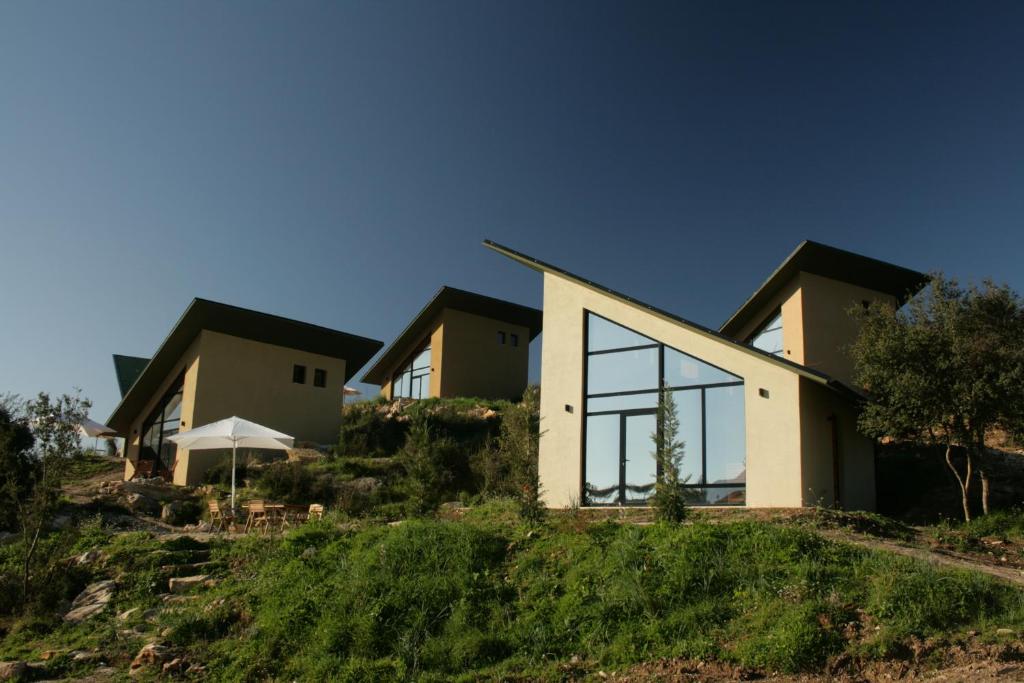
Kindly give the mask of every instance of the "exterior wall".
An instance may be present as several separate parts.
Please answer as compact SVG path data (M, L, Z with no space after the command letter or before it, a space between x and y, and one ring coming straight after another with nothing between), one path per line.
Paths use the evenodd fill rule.
M529 328L452 309L445 309L442 314L443 324L443 344L437 347L441 353L432 358L439 382L439 397L520 398L528 383L529 345L530 337ZM507 342L503 345L498 343L497 336L499 331L505 332ZM510 334L518 334L519 346L512 347L510 340ZM432 396L434 387L434 375L431 379Z
M839 478L839 504L845 509L874 510L876 505L874 444L872 440L859 434L856 428L857 408L833 392L806 379L801 379L800 390L803 491L804 505L822 505L831 507L836 505L834 460L833 451L838 446ZM833 422L838 430L833 441Z
M192 424L200 359L199 357L200 337L197 336L186 352L161 383L158 389L146 404L140 414L132 421L129 433L125 440L124 448L125 466L124 480L128 480L134 475L135 467L133 460L138 457L143 423L167 392L169 388L183 371L184 375L181 416L183 426ZM179 457L187 451L179 451Z
M566 507L582 500L582 422L585 411L583 391L584 347L584 310L589 310L636 331L720 367L743 378L746 417L747 505L753 507L797 507L803 504L802 485L799 375L714 337L693 330L556 274L544 273L544 319L545 339L542 352L541 430L539 468L543 499L549 507ZM767 389L769 398L759 396L759 389Z
M859 323L850 313L851 307L858 306L864 301L881 301L895 305L895 298L883 293L801 271L799 278L802 297L803 343L804 348L803 359L794 359L810 368L824 372L845 383L853 385L854 370L852 361L845 348L854 342L859 332Z

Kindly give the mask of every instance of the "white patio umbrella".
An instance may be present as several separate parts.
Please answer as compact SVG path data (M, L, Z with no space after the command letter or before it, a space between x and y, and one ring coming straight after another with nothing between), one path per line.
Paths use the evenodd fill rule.
M168 438L179 447L192 450L232 448L231 509L235 509L236 487L236 451L238 446L252 448L286 450L292 447L294 443L293 437L250 421L237 417L231 417L183 432Z
M98 450L98 438L102 436L117 436L116 430L86 417L78 426L79 432L85 436L94 438L94 451Z

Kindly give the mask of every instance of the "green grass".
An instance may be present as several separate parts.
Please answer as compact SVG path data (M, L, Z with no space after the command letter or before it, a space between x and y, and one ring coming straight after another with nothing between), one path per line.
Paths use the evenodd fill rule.
M555 678L553 664L576 657L597 667L619 667L656 657L715 658L768 670L791 671L814 670L841 652L874 657L897 652L910 637L945 636L964 630L1024 626L1023 593L975 574L937 570L912 560L833 543L803 530L750 522L675 527L598 524L581 533L501 524L505 514L500 508L455 522L421 520L342 533L326 526L309 526L279 541L249 539L224 551L235 568L232 577L207 597L207 605L180 614L174 638L227 679L355 679L370 672L381 680L500 677L512 673ZM853 624L855 638L843 630Z
M985 539L996 539L1019 544L1024 543L1024 509L996 511L977 517L966 523L946 520L929 528L928 533L938 542L964 552L980 551L986 548Z
M833 542L802 528L748 521L640 526L605 521L576 529L557 520L539 527L520 524L509 501L496 501L471 509L458 521L414 520L391 526L362 521L340 528L328 522L310 524L277 538L252 537L210 545L210 558L218 563L220 584L199 592L199 599L162 614L157 629L169 628L169 639L219 680L561 680L571 659L584 671L610 670L658 657L717 659L770 671L815 671L839 653L872 658L901 652L914 637L956 638L958 633L1024 627L1024 593L975 573L944 571L910 559ZM24 620L0 641L0 658L37 656L42 649L97 646L123 667L141 642L115 636L114 614L127 608L155 606L161 565L174 556L185 561L204 547L185 538L166 544L144 533L101 538L91 531L89 541L107 555L94 576L117 574L122 580L112 608L83 627L67 626L50 617Z

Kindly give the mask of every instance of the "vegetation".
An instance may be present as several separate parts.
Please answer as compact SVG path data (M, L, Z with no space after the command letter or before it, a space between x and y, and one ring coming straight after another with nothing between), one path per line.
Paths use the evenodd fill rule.
M5 510L3 522L19 532L19 541L13 548L19 560L18 581L20 604L12 606L23 608L32 602L36 588L52 580L57 569L53 563L53 556L60 547L59 535L51 539L46 534L59 504L62 479L75 461L81 459L78 426L87 415L89 403L76 396L65 395L53 400L47 393L40 393L37 398L21 405L9 399L0 408L0 510ZM9 585L12 581L9 567L2 580Z
M682 486L687 481L680 477L685 448L685 444L678 438L680 425L675 402L671 391L662 390L656 413L657 428L652 437L658 474L654 492L650 499L651 504L660 520L675 523L681 523L686 517L685 495Z
M124 534L89 541L106 559L82 569L90 578L121 576L112 608L82 626L67 625L42 613L14 625L0 644L0 659L37 657L42 649L97 647L122 667L144 641L110 637L120 627L113 615L133 607L157 606L161 567L172 559L207 551L219 584L162 613L153 625L191 660L208 665L208 676L222 680L466 680L523 678L561 681L570 660L583 672L620 667L658 657L717 659L769 671L817 670L833 657L873 658L899 653L915 637L956 638L958 633L1024 627L1024 593L974 574L942 571L912 560L831 542L808 530L751 522L640 527L603 522L575 530L554 519L542 525L521 525L516 501L498 501L476 508L459 521L413 520L394 526L367 524L343 532L328 521L306 525L278 539L255 537L209 547L184 539L165 544L145 534Z
M927 289L913 298L903 310L897 311L890 305L877 303L858 311L862 324L861 332L851 351L860 385L868 389L872 399L860 416L860 429L870 436L914 440L943 447L946 461L959 486L964 519L970 521L969 491L976 468L982 481L982 511L989 513L989 482L985 461L985 437L995 427L1015 435L1024 430L1024 310L1018 295L1007 287L986 282L982 287L961 288L956 282L936 274ZM958 447L963 453L963 465L958 467L953 454Z
M520 403L509 406L503 410L499 433L490 448L485 449L474 461L476 472L481 479L484 493L497 497L508 497L516 501L521 517L528 522L537 523L543 518L545 509L541 499L541 490L538 467L540 428L539 405L540 391L538 386L530 386L525 391Z

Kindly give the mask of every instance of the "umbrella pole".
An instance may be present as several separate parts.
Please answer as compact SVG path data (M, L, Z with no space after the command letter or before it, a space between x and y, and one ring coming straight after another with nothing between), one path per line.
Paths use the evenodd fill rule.
M235 475L236 467L236 442L233 438L232 453L231 494L231 509L233 513L235 511L236 493L236 473Z

